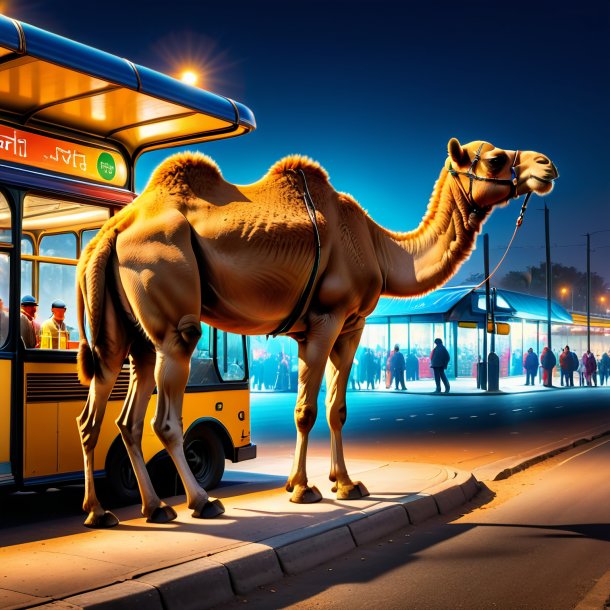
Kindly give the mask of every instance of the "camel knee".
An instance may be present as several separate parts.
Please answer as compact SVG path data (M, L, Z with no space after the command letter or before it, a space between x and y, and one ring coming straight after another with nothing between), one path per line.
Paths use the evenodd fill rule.
M317 414L317 410L311 406L306 405L295 408L295 423L298 430L303 433L309 433L313 427Z
M122 438L125 445L132 447L141 445L143 430L142 422L136 422L138 423L127 421L117 420L116 423L119 429Z
M343 427L345 423L347 416L347 411L346 404L338 408L336 407L329 410L328 417L328 422L330 427L334 429Z
M170 420L163 420L156 417L152 422L152 426L155 433L162 442L164 446L169 447L175 446L183 443L183 432L181 424Z

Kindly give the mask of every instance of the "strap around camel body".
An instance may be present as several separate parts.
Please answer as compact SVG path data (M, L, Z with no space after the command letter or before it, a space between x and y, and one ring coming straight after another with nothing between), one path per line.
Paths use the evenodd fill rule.
M281 334L288 332L301 315L309 299L310 294L316 279L320 261L321 253L321 245L319 231L316 216L316 208L309 191L305 174L302 169L292 170L303 178L303 195L304 203L312 224L313 231L314 261L309 278L298 301L289 316L273 331L268 334L274 337Z

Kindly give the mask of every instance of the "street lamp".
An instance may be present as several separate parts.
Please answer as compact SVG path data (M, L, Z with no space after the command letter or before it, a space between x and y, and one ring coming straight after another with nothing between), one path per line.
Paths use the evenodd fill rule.
M600 306L600 313L602 313L604 312L605 304L607 300L608 299L604 296L600 296L599 298Z
M571 310L573 313L574 309L573 291L571 288L569 289L565 287L561 287L561 294L563 298L565 298L569 290L571 297Z

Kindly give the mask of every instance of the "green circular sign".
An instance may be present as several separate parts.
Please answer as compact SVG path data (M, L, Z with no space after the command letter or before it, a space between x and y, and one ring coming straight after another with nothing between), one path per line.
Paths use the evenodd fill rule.
M113 179L116 173L116 165L114 159L108 152L104 152L99 155L97 162L97 166L98 174L105 180L109 181Z

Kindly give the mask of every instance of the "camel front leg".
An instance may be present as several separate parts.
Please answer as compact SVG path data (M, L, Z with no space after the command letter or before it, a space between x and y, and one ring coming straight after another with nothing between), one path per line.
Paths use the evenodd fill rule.
M342 437L342 428L347 418L346 391L350 372L364 325L364 319L362 325L339 336L330 354L326 371L327 394L326 403L326 409L327 419L331 435L331 465L329 479L336 484L332 488L338 500L348 500L361 498L370 494L361 482L351 480L348 474L344 456Z
M308 437L317 417L317 399L324 372L324 368L330 352L330 348L337 336L339 327L330 316L320 316L311 325L309 334L305 340L299 342L299 379L298 392L294 415L297 437L294 459L291 473L286 484L286 490L293 493L289 501L297 503L313 503L321 500L322 496L317 488L308 486L306 463Z
M155 491L145 464L141 447L144 420L149 402L155 383L154 372L156 357L154 349L149 345L133 344L130 356L130 387L123 408L116 422L119 428L127 451L135 473L142 501L142 513L148 522L159 523L165 523L175 519L177 515L173 508L162 502Z

